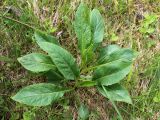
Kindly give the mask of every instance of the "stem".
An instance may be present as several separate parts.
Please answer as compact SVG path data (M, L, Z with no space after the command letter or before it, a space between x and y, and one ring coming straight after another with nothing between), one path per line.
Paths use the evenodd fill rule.
M117 107L115 103L115 102L110 100L115 109L118 114L120 118L120 120L124 120L123 119L120 112Z
M122 116L115 103L112 99L113 98L108 97L107 92L104 86L102 84L102 87L105 92L107 96L111 102L113 106L118 114L120 118L120 120L123 120Z
M79 78L78 80L83 81L90 81L88 78L88 80L83 78Z
M133 66L131 66L131 69L128 75L127 79L128 83L131 79L132 75L133 72L132 71Z
M37 29L27 24L17 20L10 17L5 16L1 15L0 16L1 17L7 19L22 25L35 30Z

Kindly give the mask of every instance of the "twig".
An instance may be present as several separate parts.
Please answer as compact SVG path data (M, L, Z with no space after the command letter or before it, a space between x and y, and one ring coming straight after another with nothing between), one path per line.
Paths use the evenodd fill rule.
M10 95L4 94L0 94L0 96L8 96Z
M5 16L1 15L0 14L0 18L1 16L2 18L10 20L17 23L25 26L32 29L36 30L37 29L27 24L17 20L10 17Z

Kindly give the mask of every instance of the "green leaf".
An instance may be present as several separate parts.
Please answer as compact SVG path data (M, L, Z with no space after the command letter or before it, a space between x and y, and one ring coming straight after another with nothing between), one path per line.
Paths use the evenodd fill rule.
M118 40L118 36L114 33L112 33L111 36L111 41L117 41Z
M78 112L78 120L88 120L89 116L89 112L88 108L84 105L82 104L79 109Z
M94 80L96 80L99 84L106 85L111 85L119 82L130 72L131 64L132 66L132 61L135 56L135 54L133 50L125 48L122 49L115 45L110 45L112 46L108 46L102 49L100 52L98 63L98 65L94 67L96 68L94 72L93 79Z
M144 24L149 24L147 25L151 24L157 20L158 16L154 14L146 14L145 17Z
M94 81L93 81L88 80L84 81L80 83L80 87L91 87L96 85L98 84Z
M93 42L95 43L99 43L103 41L104 31L105 27L104 26L104 21L100 13L97 9L93 9L91 13L91 19L90 17L92 31L93 35Z
M32 120L36 119L35 114L35 113L31 111L27 111L23 113L23 120Z
M91 34L90 19L89 21L90 15L90 11L89 9L85 4L81 3L76 12L75 18L74 25L75 32L78 39L78 46L80 50L82 57L84 53L83 53L88 46L90 45L91 41Z
M127 60L128 61L122 60L118 60L116 61L110 62L99 66L94 72L93 80L97 81L99 84L106 85L106 86L114 84L120 82L120 80L122 80L130 71L132 62L130 62Z
M84 50L84 56L81 57L83 57L82 60L86 63L92 62L93 60L94 55L93 48L94 47L92 43L88 48Z
M32 53L27 55L26 55L22 57L18 58L18 60L24 68L33 72L40 72L49 71L50 69L54 69L56 68L50 57L46 55L38 53Z
M129 94L127 90L123 88L120 84L113 84L115 85L108 86L104 86L105 90L105 92L102 87L98 86L97 88L100 93L105 97L110 99L114 101L118 101L125 102L131 104L132 104L132 101Z
M38 31L35 31L34 36L36 41L39 42L48 42L53 43L59 45L59 43L57 39L56 38L56 37L50 35L44 32L40 31L36 30Z
M89 23L90 21L90 10L88 6L86 4L82 3L81 3L78 8L76 12L75 19L81 22L81 21L84 22Z
M11 98L16 101L27 105L36 106L45 106L51 104L51 103L56 101L61 98L64 94L66 92L70 90L66 89L53 85L55 84L43 83L38 83L40 84L36 84L28 86L20 90L16 95Z
M76 61L72 55L66 50L59 46L48 42L39 42L39 44L40 48L47 52L58 69L63 75L66 79L70 80L74 80L75 78L79 76L79 69L76 63Z
M152 34L155 30L156 29L151 27L147 29L147 33L151 34L151 32Z
M142 27L140 28L139 29L140 32L145 34L146 32L147 34L147 29L149 28Z
M47 81L50 83L52 83L56 85L60 85L60 82L64 79L62 75L61 77L61 74L57 71L49 70L51 71L49 71L46 73L45 74L46 78L47 76Z
M98 61L99 64L103 63L110 62L117 60L125 59L129 61L131 61L135 58L136 54L132 49L126 48L121 48L116 45L111 45L107 46L101 49L103 50L100 51L100 55Z
M105 59L105 57L110 55L116 51L120 50L121 48L117 45L109 45L105 47L100 50L99 56L99 60L97 61L102 61L101 60ZM101 62L99 62L99 63L100 63Z
M120 112L113 99L111 99L113 98L108 95L108 92L104 86L102 84L101 88L103 89L103 92L111 102L116 111L119 116L119 119L122 120L123 120L123 118Z

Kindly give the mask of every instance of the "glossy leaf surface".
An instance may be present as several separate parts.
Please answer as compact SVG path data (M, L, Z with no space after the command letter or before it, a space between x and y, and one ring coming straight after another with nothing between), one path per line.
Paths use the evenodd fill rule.
M56 67L49 56L43 54L37 53L33 53L26 55L22 57L18 58L18 60L21 64L22 66L28 70L32 71L33 72L42 72L47 71L51 69L55 69Z
M57 38L44 32L40 31L36 30L38 31L35 31L34 36L36 41L39 42L48 42L53 43L59 45L59 43L57 39L55 39Z
M28 86L20 90L16 95L11 98L16 101L27 105L36 106L44 106L48 105L62 97L65 92L69 90L62 88L61 88L57 86L53 85L55 84L43 83L38 83L40 84L36 84Z
M105 97L110 99L114 101L118 101L125 102L131 104L132 104L132 101L129 94L127 90L123 88L120 84L116 84L109 86L105 86L105 92L102 87L97 87L98 91Z
M90 11L89 9L85 4L81 3L76 12L75 18L74 25L75 32L78 39L78 46L80 50L82 57L84 53L83 53L85 50L90 45L91 41L91 32L90 19L89 21L90 15Z
M134 53L131 49L127 49L125 48L121 49L117 46L113 45L105 47L101 50L98 63L94 72L93 80L95 80L99 83L106 86L114 84L120 82L130 71L132 63L132 61L134 57Z
M100 13L97 9L93 9L91 13L90 19L91 23L91 25L93 36L93 42L95 43L99 43L103 41L104 31L104 21Z
M61 81L65 78L57 71L52 70L48 71L47 73L45 73L46 78L47 76L47 82L52 83L56 85L60 85Z
M79 76L79 69L77 63L76 65L76 60L74 58L68 51L61 47L57 45L47 42L39 42L39 46L45 51L48 53L54 63L58 69L63 75L66 79L70 80L74 80L75 78Z

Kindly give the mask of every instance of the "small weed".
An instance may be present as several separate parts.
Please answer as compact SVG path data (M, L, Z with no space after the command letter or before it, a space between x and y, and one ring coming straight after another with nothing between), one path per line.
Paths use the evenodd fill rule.
M140 26L139 31L143 34L153 34L151 33L155 32L155 24L154 24L157 20L157 15L151 14L152 15L147 14L143 17L145 17L142 23L141 24L141 28Z

